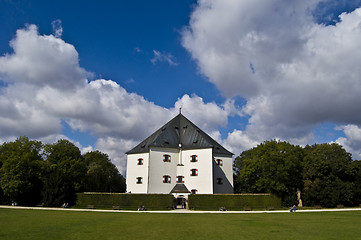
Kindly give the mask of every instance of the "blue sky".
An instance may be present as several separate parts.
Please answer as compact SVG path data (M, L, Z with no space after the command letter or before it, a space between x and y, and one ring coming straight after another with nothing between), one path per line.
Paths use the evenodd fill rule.
M0 0L0 22L0 46L0 142L10 141L22 135L52 143L61 138L68 138L84 151L98 149L109 154L123 174L125 170L125 152L176 115L181 105L184 115L237 155L241 152L269 139L279 139L302 145L326 142L339 142L359 160L361 156L361 138L360 91L361 25L361 0L309 0L301 1L271 0L217 1L213 0L105 1L34 1Z

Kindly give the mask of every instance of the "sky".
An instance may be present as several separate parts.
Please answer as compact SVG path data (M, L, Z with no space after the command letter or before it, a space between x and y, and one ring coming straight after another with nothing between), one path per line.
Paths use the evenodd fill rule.
M132 148L178 114L181 106L182 114L237 156L243 151L267 140L275 139L302 146L318 143L340 143L356 160L361 158L361 0L186 0L80 1L56 0L52 1L0 0L0 106L0 144L24 136L47 143L54 143L60 139L68 139L81 149L82 153L97 150L107 153L123 175L126 175L126 152Z

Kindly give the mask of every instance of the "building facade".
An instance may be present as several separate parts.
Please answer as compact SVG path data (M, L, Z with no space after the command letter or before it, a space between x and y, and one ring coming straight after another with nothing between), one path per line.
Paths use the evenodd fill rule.
M127 152L127 176L126 181L128 193L142 193L165 194L173 193L188 194L202 194L233 193L233 184L232 153L227 150L210 137L180 113L174 118L154 133L131 150Z

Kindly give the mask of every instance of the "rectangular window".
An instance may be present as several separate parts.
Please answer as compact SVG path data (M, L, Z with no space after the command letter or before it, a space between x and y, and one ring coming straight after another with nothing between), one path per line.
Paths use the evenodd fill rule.
M168 175L164 175L163 178L163 183L171 183L171 177Z
M136 184L142 184L143 183L142 179L144 179L142 177L138 177L137 176L136 181L137 179Z
M184 176L177 176L177 183L184 183Z
M171 156L167 154L163 155L163 162L171 162Z
M139 158L137 162L137 165L143 165L143 159L141 158Z
M196 189L192 189L191 192L191 194L197 194L198 190Z
M190 159L191 157L190 162L197 162L198 160L198 156L196 155L192 155L191 154Z
M198 169L191 169L190 172L191 170L190 176L198 176Z
M217 184L223 184L223 178L217 178Z
M216 164L219 166L223 166L223 161L220 159L216 159Z

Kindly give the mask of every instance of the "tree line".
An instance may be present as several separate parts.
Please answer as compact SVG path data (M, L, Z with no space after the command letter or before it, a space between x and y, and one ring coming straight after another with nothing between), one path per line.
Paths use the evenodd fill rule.
M267 141L249 150L243 152L234 160L234 185L236 193L271 193L281 197L283 206L297 205L299 203L298 194L301 198L303 206L309 206L336 207L337 205L350 206L359 206L361 203L361 161L357 160L352 160L351 154L347 152L338 144L334 143L330 144L326 143L322 144L308 145L304 147L296 146L286 142L273 140Z
M26 137L21 137L12 142L7 142L0 145L0 203L5 204L15 203L21 205L28 206L32 206L40 204L44 206L60 206L64 203L71 205L75 204L77 192L125 192L125 180L116 167L110 160L107 154L97 151L93 151L82 155L78 147L68 140L62 139L53 144L42 144L40 141L30 140Z
M287 142L273 140L264 142L256 147L241 153L234 161L234 187L235 193L271 193L281 197L283 206L297 205L299 201L297 194L299 192L304 206L313 206L334 207L338 205L351 206L359 206L361 202L361 161L352 159L351 154L347 152L339 145L335 143L316 144L311 146L302 147L293 145ZM93 151L82 155L78 147L67 140L62 139L53 144L43 144L39 141L30 140L26 137L21 137L12 142L7 142L0 145L0 204L16 203L20 205L31 206L41 204L45 206L60 206L64 203L71 205L75 204L77 192L125 192L125 180L106 154L99 151Z

